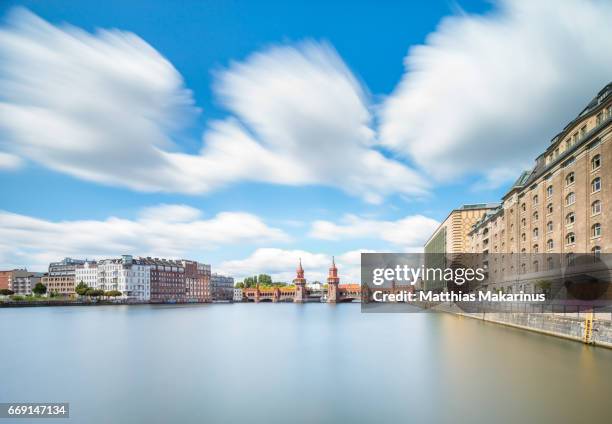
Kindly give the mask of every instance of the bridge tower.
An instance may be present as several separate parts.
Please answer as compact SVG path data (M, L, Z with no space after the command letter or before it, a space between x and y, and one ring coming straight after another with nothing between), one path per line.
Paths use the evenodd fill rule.
M304 272L300 258L298 267L296 270L296 277L293 281L293 284L296 286L294 299L294 303L305 303L307 295L306 294L306 280L304 277Z
M338 276L338 270L335 263L335 259L336 258L332 257L332 264L329 270L327 280L328 288L328 292L327 299L328 303L336 303L338 300L338 286L340 280Z

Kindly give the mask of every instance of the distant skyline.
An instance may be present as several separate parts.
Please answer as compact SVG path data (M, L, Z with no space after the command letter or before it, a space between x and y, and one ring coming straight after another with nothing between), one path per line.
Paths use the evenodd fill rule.
M271 273L275 280L290 280L300 256L309 280L323 279L334 254L343 283L358 280L360 251L417 251L449 211L465 203L495 203L524 168L528 169L552 139L612 77L612 28L612 3L601 1L438 1L425 4L364 2L253 2L239 1L171 2L115 1L105 2L54 0L44 1L5 1L0 9L0 268L24 267L37 272L64 256L96 258L127 254L200 260L237 278L258 273Z

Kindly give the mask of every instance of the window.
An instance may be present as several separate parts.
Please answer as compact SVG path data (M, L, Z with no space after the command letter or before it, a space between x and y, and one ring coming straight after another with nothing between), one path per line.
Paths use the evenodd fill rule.
M547 257L547 266L548 270L552 270L554 269L554 265L553 260L550 256L548 259Z
M534 228L532 232L534 240L538 238L539 234L539 230L538 228Z
M567 206L571 205L575 203L575 194L576 193L572 192L567 195L565 200L566 206Z
M596 246L591 249L591 253L597 257L599 257L601 254L601 248L600 246Z
M535 272L539 272L539 265L538 261L534 261L533 264L533 271Z
M553 212L553 207L552 203L551 203L547 205L547 214L552 214Z
M551 221L550 220L547 224L547 232L549 232L549 233L553 231L553 222Z
M597 114L596 119L596 125L598 125L602 123L603 121L603 112L601 112Z
M575 180L575 176L574 172L570 172L566 177L565 179L566 183L566 186L570 186L570 185L574 184Z
M539 215L537 211L533 213L533 220L536 221L539 219Z
M571 225L574 224L575 220L575 213L573 212L571 212L566 215L566 223L567 225Z
M525 241L526 239L526 233L522 233L521 236L521 241Z
M538 203L538 195L534 195L536 196L533 196L533 205L537 205Z
M533 245L533 251L534 253L538 253L539 251L539 246L540 245L537 244Z
M548 186L546 190L547 199L548 198L550 198L552 196L553 192L553 188L552 186Z
M575 265L575 254L571 252L567 254L566 255L566 262L568 266L572 266Z
M524 218L521 219L521 224L522 226L526 226L526 219Z
M524 203L522 203L521 206L522 211L526 211L526 204Z
M601 179L602 178L598 177L594 179L593 180L591 183L591 187L592 193L595 193L600 191L601 189Z
M601 144L601 140L602 139L598 138L597 139L590 143L589 144L587 147L589 150L593 149L597 147Z
M601 213L601 201L599 200L597 200L593 202L591 206L592 215L595 215Z
M601 235L602 230L601 229L601 224L597 223L591 227L591 236L594 237L600 237Z
M550 238L547 242L547 248L548 250L552 250L554 246L553 240L551 239Z
M585 124L582 128L581 126L580 133L580 137L581 139L585 137L586 136L587 128Z
M566 234L566 244L574 244L575 242L575 234L573 232Z
M592 170L598 169L601 165L601 156L598 154L591 159L591 162Z
M562 166L565 167L567 167L573 165L575 161L575 157L572 156L564 162Z

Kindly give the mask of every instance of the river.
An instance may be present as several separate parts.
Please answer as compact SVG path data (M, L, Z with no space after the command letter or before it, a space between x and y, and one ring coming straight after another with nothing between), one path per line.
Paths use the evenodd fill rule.
M482 423L505 422L611 422L612 412L609 400L612 389L612 351L579 343L446 314L361 314L359 304L219 304L202 305L0 308L0 402L70 402L70 420L56 419L52 423L332 423L465 422Z

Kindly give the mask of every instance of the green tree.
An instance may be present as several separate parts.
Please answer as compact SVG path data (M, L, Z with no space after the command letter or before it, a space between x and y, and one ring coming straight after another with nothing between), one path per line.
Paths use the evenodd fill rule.
M3 289L0 289L0 295L9 296L14 294L15 293L11 290L7 288Z
M34 287L32 290L32 292L36 295L40 296L46 293L47 291L47 287L43 284L40 282L38 282Z
M82 296L87 295L87 291L91 288L88 286L83 281L79 281L81 282L76 286L75 291L78 295Z
M104 296L109 297L118 297L122 295L122 292L117 290L112 290L104 292Z
M239 282L234 286L237 288L241 288L241 289L245 287L243 282Z
M257 281L260 285L265 286L271 286L273 281L272 280L271 276L266 274L261 274L257 277Z
M246 277L243 282L245 288L251 288L256 286L258 281L257 280L257 276L253 276L255 277Z
M86 292L85 294L88 296L96 298L104 295L104 290L99 289L89 288Z

